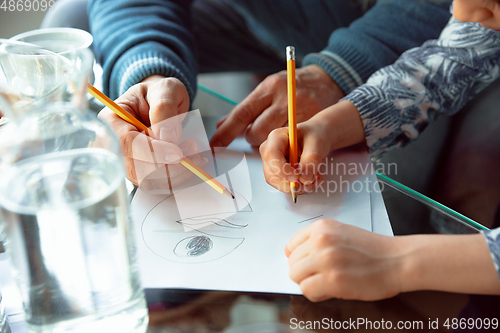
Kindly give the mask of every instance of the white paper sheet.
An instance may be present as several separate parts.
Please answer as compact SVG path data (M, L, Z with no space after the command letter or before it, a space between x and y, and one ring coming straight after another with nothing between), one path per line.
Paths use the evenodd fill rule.
M335 153L327 166L328 170L337 163L343 163L345 172L325 175L323 191L299 196L297 204L292 203L291 196L275 190L265 182L260 156L238 140L232 147L240 147L248 153L226 150L216 150L214 159L204 168L236 195L236 200L228 199L197 179L192 179L169 195L157 195L138 190L132 202L132 209L138 243L139 261L143 284L147 288L187 288L300 294L300 289L288 276L288 265L284 250L286 244L295 233L319 218L330 218L366 229L371 230L371 186L370 160L364 151L345 150Z

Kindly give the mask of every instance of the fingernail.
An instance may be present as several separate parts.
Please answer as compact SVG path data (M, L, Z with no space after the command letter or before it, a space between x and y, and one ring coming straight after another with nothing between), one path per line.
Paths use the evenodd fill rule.
M174 143L177 142L177 130L176 126L168 125L169 126L162 127L160 130L160 140L161 140Z
M209 160L205 157L200 158L202 159L198 158L196 159L195 164L199 166L205 165L208 161Z
M194 163L195 164L199 166L201 166L206 159L205 157L200 158L199 156L195 155L194 158L191 159Z
M197 150L197 145L196 143L191 141L192 142L188 142L185 147L186 150L196 152Z
M306 186L313 184L313 181L303 178L300 178L299 181Z
M180 156L178 154L174 153L168 153L165 158L165 161L168 163L178 162L180 160Z

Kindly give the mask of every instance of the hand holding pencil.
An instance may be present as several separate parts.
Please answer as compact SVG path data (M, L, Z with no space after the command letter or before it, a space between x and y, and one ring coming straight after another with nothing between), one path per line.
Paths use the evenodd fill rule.
M328 135L328 130L321 121L317 123L310 120L297 125L295 74L295 51L293 47L287 47L286 51L287 63L288 122L288 127L276 129L270 133L267 140L260 147L260 151L263 161L264 174L267 182L276 189L292 195L292 201L297 203L297 195L312 190L323 182L323 178L318 169L310 166L318 165L330 151L328 145L320 139L323 134ZM319 117L315 115L312 119Z
M185 88L179 80L172 78L165 78L157 76L132 87L126 93L116 100L116 103L128 113L134 116L138 122L151 127L151 133L144 134L137 124L132 125L130 121L124 120L108 107L99 112L99 117L107 122L119 136L124 156L128 179L145 190L166 189L170 186L174 187L195 175L180 163L183 157L188 156L195 166L203 167L207 162L201 155L197 154L197 147L195 142L189 140L179 143L182 132L181 122L189 108L189 97ZM158 169L157 164L163 164L168 167Z

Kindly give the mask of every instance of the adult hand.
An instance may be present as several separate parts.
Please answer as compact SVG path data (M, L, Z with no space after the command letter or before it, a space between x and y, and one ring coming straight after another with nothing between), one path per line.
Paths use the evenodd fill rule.
M289 274L292 280L299 284L305 297L314 302L322 301L331 298L352 299L368 301L392 297L402 291L400 272L402 264L398 252L398 243L394 237L381 236L353 226L348 225L332 220L321 219L303 229L291 238L285 249L290 269Z
M290 192L289 182L299 182L299 193L309 192L322 183L323 179L319 169L320 165L331 151L356 144L364 141L364 127L356 107L350 101L343 101L328 108L306 121L297 125L297 141L300 148L299 155L299 162L295 170L288 162L288 151L289 143L287 127L273 130L266 141L259 147L263 162L263 168L266 180L270 185L279 190L286 193Z
M117 104L152 129L155 138L150 138L133 126L116 115L112 110L105 108L99 113L99 117L108 123L118 135L125 160L126 169L129 180L147 190L162 189L175 186L194 176L190 171L180 164L180 160L187 155L196 165L203 166L207 161L196 153L196 142L187 140L179 144L182 130L181 124L189 107L189 95L184 85L177 79L154 75L133 86L124 94L116 100Z
M254 91L238 105L224 118L217 125L217 130L209 143L213 146L227 146L239 135L246 130L246 138L249 143L255 146L260 145L267 137L272 130L286 125L288 120L287 79L287 71L282 71L268 77L256 87ZM307 120L323 109L335 103L345 95L340 88L326 72L318 66L310 65L296 70L297 119L298 123Z

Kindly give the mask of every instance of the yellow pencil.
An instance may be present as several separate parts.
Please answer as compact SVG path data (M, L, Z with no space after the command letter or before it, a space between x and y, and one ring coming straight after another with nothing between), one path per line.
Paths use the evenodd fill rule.
M296 90L295 67L295 48L292 46L287 46L286 50L287 66L287 83L288 105L288 117L289 139L289 162L294 168L298 163L298 154L297 131L296 106ZM291 195L294 203L297 201L297 192L299 188L298 182L290 182Z
M89 83L86 90L93 96L114 112L121 118L143 131L152 138L154 138L153 132L132 115L127 112L113 101ZM186 157L183 157L180 163L209 185L220 193L230 198L234 199L234 195L224 186L210 175Z

